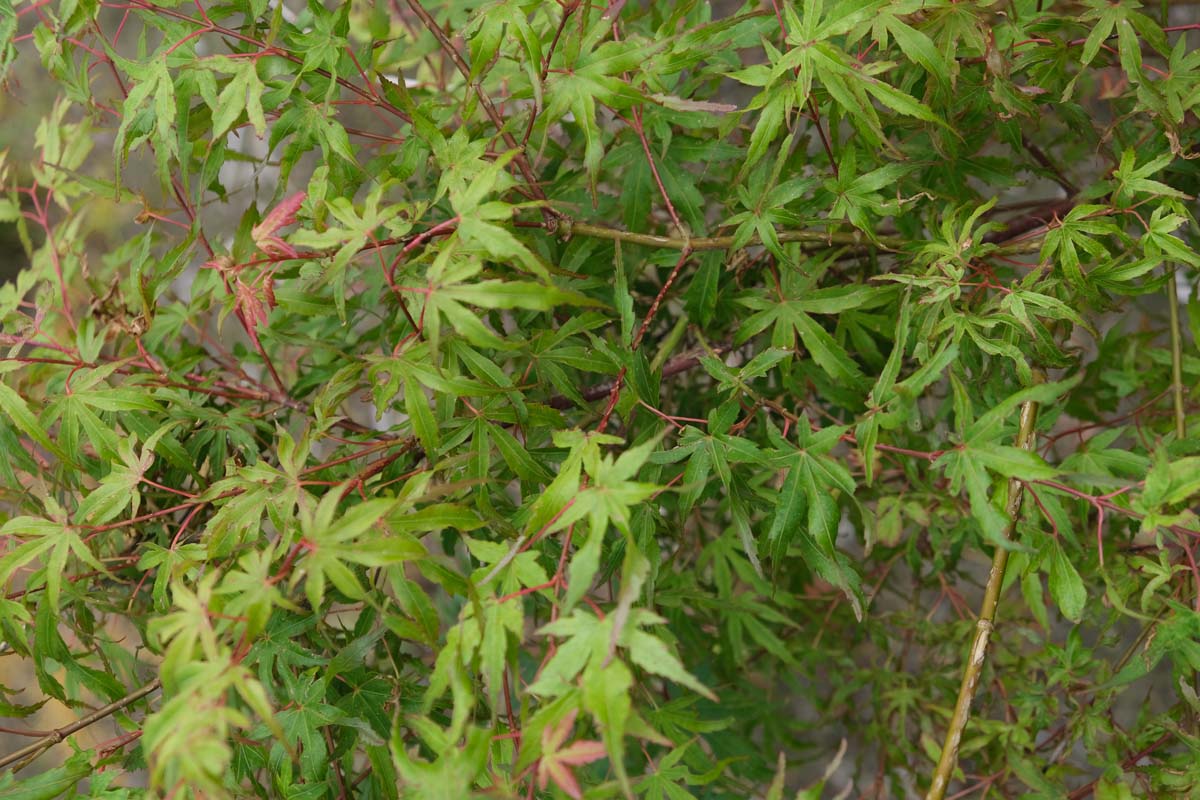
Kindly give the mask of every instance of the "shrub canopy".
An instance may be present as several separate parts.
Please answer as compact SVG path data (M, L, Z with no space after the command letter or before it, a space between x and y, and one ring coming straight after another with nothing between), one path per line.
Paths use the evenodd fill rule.
M174 797L587 798L699 799L852 796L1196 797L1200 461L1194 388L1200 376L1195 205L1200 61L1190 6L1102 0L811 0L744 3L507 0L373 3L42 0L17 7L0 0L0 76L8 85L0 221L16 231L30 263L0 291L0 586L0 622L9 656L37 686L0 688L7 718L64 705L79 722L44 736L29 719L0 789L113 798L154 790ZM33 91L49 75L53 103Z

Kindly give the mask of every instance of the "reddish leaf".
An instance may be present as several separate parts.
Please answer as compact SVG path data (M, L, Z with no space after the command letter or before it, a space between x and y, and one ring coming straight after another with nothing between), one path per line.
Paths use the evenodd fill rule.
M583 765L606 757L607 753L602 743L594 740L583 740L575 742L560 751L559 747L568 737L573 727L577 712L572 711L553 727L544 729L542 735L542 746L543 754L538 764L537 773L539 787L545 789L550 780L571 797L577 800L582 796L582 792L570 766Z
M550 754L557 752L562 743L566 740L572 728L578 712L573 710L552 728L548 727L543 730L542 737L542 749L544 754Z
M602 742L595 740L579 740L558 753L555 758L558 763L570 765L583 765L607 757L607 752Z
M552 759L543 758L538 767L538 781L540 789L545 789L549 779L553 779L554 783L568 795L575 800L580 800L582 793L578 782L570 769L556 762Z
M299 192L283 200L263 218L261 222L252 229L252 238L260 250L267 255L276 256L297 257L297 250L274 234L281 228L296 222L296 214L306 197L306 192Z
M259 297L254 287L244 282L239 278L236 282L236 308L238 316L251 339L257 345L258 341L257 326L266 324L268 315L267 307Z

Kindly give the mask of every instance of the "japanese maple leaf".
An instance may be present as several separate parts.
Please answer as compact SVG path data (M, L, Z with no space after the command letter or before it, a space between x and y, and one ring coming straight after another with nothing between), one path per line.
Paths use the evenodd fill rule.
M579 800L582 796L582 791L571 767L590 763L607 756L602 742L593 740L582 740L574 742L563 749L559 749L572 730L577 712L572 711L555 726L546 728L542 735L542 756L538 764L537 773L539 789L545 789L551 778L557 786L574 800Z
M205 263L203 267L217 270L221 275L227 290L235 295L235 313L253 342L258 345L257 327L266 324L269 310L275 308L277 304L273 289L273 276L269 271L248 282L238 275L245 266L234 262L228 255L216 256Z
M296 222L296 213L306 198L306 192L299 192L283 200L264 217L252 230L252 238L259 250L268 255L295 258L299 253L275 234L279 229Z
M236 289L236 312L250 338L257 345L258 341L257 326L266 324L268 315L267 305L273 300L273 293L263 292L266 296L266 302L260 298L257 290L252 284L248 284L238 278L235 285Z

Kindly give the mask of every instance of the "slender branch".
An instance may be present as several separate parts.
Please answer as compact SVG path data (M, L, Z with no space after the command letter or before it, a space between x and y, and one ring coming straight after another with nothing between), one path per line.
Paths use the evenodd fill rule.
M1129 756L1122 762L1122 767L1127 769L1133 766L1172 740L1175 736L1174 732L1167 731L1154 742L1136 753ZM1068 800L1082 800L1092 795L1100 781L1097 779L1077 789L1068 795Z
M939 762L933 776L926 800L943 800L957 761L958 750L986 659L987 647L993 630L997 607L1006 569L1009 551L1006 547L998 545L995 550L968 661L965 666L958 696ZM1031 400L1022 404L1020 411L1020 424L1015 444L1019 449L1032 450L1035 444L1035 427L1038 405ZM1009 518L1004 534L1005 542L1012 539L1022 507L1023 497L1023 482L1013 477L1009 482L1006 510Z
M1173 398L1175 430L1177 439L1181 441L1186 437L1186 420L1184 400L1184 389L1182 373L1182 342L1177 281L1177 268L1172 266L1167 286L1169 313L1172 378L1171 387Z
M838 163L833 152L829 136L826 133L823 125L821 121L819 107L815 99L810 95L809 100L813 121L821 143L830 162L831 168L836 181L840 176ZM799 67L797 67L797 74L799 71Z
M1103 512L1111 511L1126 517L1138 520L1144 519L1145 515L1133 509L1116 504L1109 498L1130 490L1131 485L1105 495L1092 495L1064 484L1049 479L1041 479L1033 482L1039 485L1044 485L1091 504L1098 511L1098 537L1100 524L1103 520ZM1200 539L1200 531L1194 530L1178 525L1162 525L1163 528L1179 535L1195 539ZM1101 563L1103 563L1103 554L1101 550Z
M47 250L55 273L60 286L62 307L64 316L72 330L76 330L76 323L72 313L67 284L62 267L53 227L50 222L48 214L53 190L47 190L45 201L45 209L38 201L35 184L34 189L30 194L37 214L34 219L45 230Z
M1030 155L1044 168L1052 173L1054 181L1064 190L1069 197L1073 197L1078 193L1078 189L1066 176L1063 170L1058 167L1041 149L1026 136L1022 136L1022 144Z
M161 680L156 678L151 682L118 700L105 706L70 724L51 731L37 741L19 750L0 758L0 770L16 763L12 771L15 772L25 766L44 751L61 742L67 737L121 710L161 688Z
M563 7L563 13L553 38L544 57L540 72L540 80L544 83L547 79L555 51L562 35L570 18L580 7L582 0L573 0ZM525 131L521 141L522 148L527 147L539 115L543 109L536 103L529 116Z
M683 266L692 254L692 248L684 246L672 271L656 296L641 325L632 343L631 352L637 351L646 333L660 309L662 301L680 272ZM621 367L610 392L608 402L602 414L596 431L602 433L606 428L617 403L626 375L626 367Z
M279 394L278 401L286 403L290 398L290 393L277 371L272 360L261 343L256 335L250 337L254 346L261 357L274 384Z
M677 278L683 266L691 256L691 249L685 247L671 272L654 299L647 313L632 342L632 349L637 350L641 345L646 333L657 314L666 295Z
M984 242L995 244L1010 242L1054 223L1056 219L1069 213L1076 203L1074 197L1061 200L1053 201L1036 209L1025 215L1008 221L1004 229L991 232L984 237Z
M642 118L641 108L634 108L631 125L640 142L654 181L660 194L664 201L669 215L677 231L685 230L674 205L668 193L662 180L653 156L650 145L645 133Z

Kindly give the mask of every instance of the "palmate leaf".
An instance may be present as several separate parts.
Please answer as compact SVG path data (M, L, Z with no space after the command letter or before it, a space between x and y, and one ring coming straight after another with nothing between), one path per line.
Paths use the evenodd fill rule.
M246 60L237 61L224 57L216 56L204 62L209 69L232 76L221 89L220 95L205 99L213 113L212 124L212 133L214 137L222 136L231 129L244 112L259 138L265 137L267 126L261 100L265 88L258 74L256 62Z
M963 445L946 452L937 459L934 465L943 468L950 479L950 490L956 492L966 488L972 513L985 539L995 545L1010 548L1017 546L1003 535L1008 520L990 497L994 481L989 471L1003 478L1034 480L1053 477L1058 472L1034 452L1002 444L1005 424L1016 427L1015 411L1021 404L1031 401L1041 404L1051 403L1078 383L1077 376L1067 381L1039 384L1013 393L976 418L969 404L964 385L956 379L956 417L962 433Z
M122 109L122 121L114 141L114 150L118 180L121 168L131 149L147 141L153 144L158 177L163 187L170 187L170 161L178 157L179 147L176 132L176 104L174 80L168 69L165 55L142 63L127 61L113 52L112 56L126 72L139 79L126 97Z
M511 0L500 0L496 2L482 6L464 33L470 44L471 79L476 79L491 62L502 46L514 32L523 52L525 66L537 103L541 104L542 86L540 72L537 68L543 61L543 44L518 3Z
M911 1L904 3L891 3L878 9L873 19L869 21L872 37L881 47L886 48L888 44L888 36L893 37L903 54L922 67L933 77L943 83L949 79L950 67L944 55L939 51L931 38L919 28L909 24L899 17L915 13L920 10L920 3Z
M342 721L346 717L339 709L325 702L326 685L312 669L294 678L289 672L282 672L283 682L289 696L297 699L292 708L281 709L277 714L276 719L284 734L286 742L301 754L300 771L305 781L321 781L329 767L325 741L321 732L322 728Z
M815 574L842 590L850 601L857 618L862 618L864 600L861 589L861 580L846 556L837 550L836 542L841 513L836 493L852 496L855 490L855 480L844 467L826 454L837 441L842 429L827 428L811 438L801 425L801 449L793 450L776 435L777 443L786 449L776 450L775 457L789 469L779 492L778 505L765 538L773 572L776 577L791 548L796 545L802 559Z
M545 82L545 110L542 115L551 120L561 119L568 112L572 113L584 140L583 163L591 181L590 188L595 196L597 176L604 153L596 112L597 102L618 110L623 110L642 98L641 92L620 77L621 73L638 69L663 43L637 41L626 44L608 42L576 57L569 70L552 74Z
M785 113L792 107L803 107L810 99L814 84L827 90L835 105L857 123L861 132L874 144L888 144L871 98L898 113L947 127L944 120L915 98L874 77L832 40L872 18L880 4L871 0L840 0L831 4L819 2L806 3L801 13L785 5L784 14L791 49L774 58L767 86L794 72L794 96L790 91L784 105L779 106L779 114ZM762 139L772 138L778 129L777 115L771 115L769 125L759 124L762 132L758 151L752 146L749 151L756 161L763 146ZM910 47L920 49L920 34L908 27L900 35ZM922 51L928 56L931 47Z
M599 448L600 440L592 436L581 445L580 458L590 480L586 489L573 489L574 496L554 525L563 526L587 519L586 539L571 561L568 573L568 588L563 605L568 609L572 608L588 590L598 570L603 541L610 523L628 539L632 535L630 527L631 509L661 490L657 485L629 480L635 475L659 444L660 435L628 450L616 459L601 455ZM619 441L606 437L612 443Z
M1042 247L1042 258L1053 258L1066 272L1068 279L1082 285L1085 279L1080 269L1080 251L1091 257L1104 257L1109 254L1103 240L1108 237L1120 235L1119 228L1104 215L1106 210L1102 205L1082 204L1072 209L1062 221L1048 232Z
M718 427L710 420L708 436L692 425L687 427L679 435L679 446L670 450L653 454L650 459L656 463L674 463L687 458L680 485L679 507L683 515L689 513L703 494L714 469L725 491L731 490L731 465L750 463L765 464L768 457L753 444L739 437L717 432ZM760 364L788 356L784 351L768 351ZM740 371L740 378L754 377L756 359Z
M301 512L301 530L305 538L305 553L300 561L306 596L313 608L323 605L327 582L331 582L341 593L353 599L362 599L365 589L349 565L381 566L419 559L427 555L425 548L412 537L402 534L369 533L397 507L397 500L378 499L355 505L342 515L336 514L342 498L339 491L331 491L324 496L313 512Z
M613 619L600 620L589 612L576 609L571 616L562 618L543 627L538 633L568 638L548 663L539 680L529 688L531 692L555 696L571 690L568 683L578 677L582 685L581 699L583 708L592 715L600 729L610 761L621 783L628 785L629 779L623 768L624 738L627 732L651 739L661 739L632 709L628 692L634 677L623 661L610 655L609 645L613 630ZM642 609L632 609L627 618L627 624L617 639L620 648L627 651L631 661L652 674L684 684L709 697L715 697L686 670L676 656L656 637L640 628L662 623L663 619Z
M582 796L581 788L571 767L590 763L606 756L605 748L601 742L584 740L577 741L565 747L561 746L570 733L575 720L575 714L572 710L554 727L546 727L542 734L542 754L538 768L538 786L544 790L551 780L563 791L575 800L579 800Z
M45 583L48 606L57 612L68 558L72 556L93 569L103 573L108 571L81 536L78 528L60 522L30 517L14 517L0 527L0 534L7 536L20 543L0 557L0 584L5 584L15 572L39 560L43 564L42 577Z
M869 292L863 286L860 290L848 290L837 289L823 295L821 289L814 293L815 297L774 303L760 298L748 298L745 304L764 309L748 317L739 329L735 342L743 342L772 325L772 347L794 349L798 338L810 357L824 372L837 381L855 384L862 382L862 372L842 345L814 320L810 313L833 313L859 305L867 299Z

